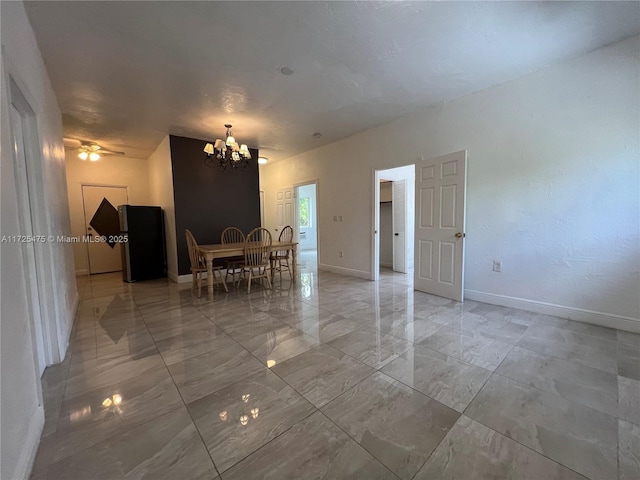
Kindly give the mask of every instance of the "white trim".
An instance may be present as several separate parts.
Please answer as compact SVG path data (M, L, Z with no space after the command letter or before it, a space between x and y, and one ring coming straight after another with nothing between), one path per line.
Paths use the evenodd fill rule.
M69 332L71 332L73 327L73 324L75 320L79 306L80 300L80 295L78 291L76 289L76 293L72 306L70 318L70 327Z
M323 264L319 263L317 269L331 272L336 273L343 275L352 276L369 280L373 280L370 272L352 269L347 268L333 265Z
M260 190L259 193L260 216L261 222L261 227L266 228L265 225L265 194L264 190Z
M182 275L179 275L176 280L172 280L179 284L191 283L193 280L193 275L191 274L186 274ZM207 278L207 274L206 272L202 272L202 278L203 282L205 282ZM219 280L215 280L216 284L220 284ZM203 283L203 287L205 287L208 285L205 283ZM226 273L226 269L221 271L222 272Z
M372 192L372 199L371 240L371 250L372 254L371 261L371 273L369 278L374 281L379 281L379 276L380 264L379 260L380 254L379 246L380 208L380 170L372 168L373 185Z
M59 342L61 351L60 352L62 359L64 359L67 353L70 344L71 336L73 331L73 327L79 306L80 300L80 294L76 289L75 296L73 302L71 306L71 310L68 312L69 318L67 319L66 332L62 333Z
M30 477L31 472L39 445L41 436L45 422L44 409L41 404L37 408L35 413L29 417L29 424L26 435L23 441L21 450L14 473L10 478L21 479L26 479Z
M185 274L183 275L179 275L174 281L179 284L188 283L192 282L193 280L193 275L191 274ZM203 278L206 279L206 273L203 273Z
M640 319L577 308L520 298L465 289L464 294L464 298L470 300L524 310L578 321L591 324L628 331L636 333L640 333Z
M82 187L84 186L97 187L107 187L120 188L124 188L128 189L128 185L121 185L107 184L81 181L77 183Z
M175 283L180 283L178 275L177 275L173 272L168 272L167 275L169 279Z

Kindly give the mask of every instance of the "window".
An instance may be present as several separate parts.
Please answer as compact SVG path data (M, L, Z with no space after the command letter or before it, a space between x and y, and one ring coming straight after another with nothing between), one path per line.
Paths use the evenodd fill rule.
M310 197L301 197L299 200L299 227L304 228L311 228L310 207Z

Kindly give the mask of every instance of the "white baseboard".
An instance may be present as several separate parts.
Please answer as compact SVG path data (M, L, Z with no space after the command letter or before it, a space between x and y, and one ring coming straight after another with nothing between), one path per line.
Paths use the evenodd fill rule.
M192 274L185 274L177 277L177 280L173 280L178 284L191 283L193 279L193 278ZM203 272L202 277L203 281L206 281L207 277L207 276L206 272ZM214 278L216 278L215 275ZM206 287L206 282L205 285Z
M176 283L179 283L179 277L176 273L172 272L168 272L167 275L169 279L170 280Z
M331 265L318 263L318 268L321 270L327 271L344 275L352 276L369 280L371 280L371 272L366 271L368 272Z
M464 298L470 300L524 310L588 323L606 327L619 329L636 333L640 333L640 319L610 314L572 307L565 306L532 300L489 293L465 289L464 294Z
M74 323L77 313L79 307L80 297L79 293L76 289L76 292L69 316L68 320L67 329L60 342L60 351L61 359L64 359L67 349L69 346L70 339L73 328Z
M26 436L22 441L22 446L20 455L18 459L14 473L10 478L21 479L26 479L30 478L33 465L38 448L45 421L44 414L44 408L40 404L34 414L29 417L29 425L27 431Z
M80 296L78 291L76 289L74 300L72 304L71 310L69 313L70 316L69 321L70 329L71 327L72 329L79 306L80 300Z

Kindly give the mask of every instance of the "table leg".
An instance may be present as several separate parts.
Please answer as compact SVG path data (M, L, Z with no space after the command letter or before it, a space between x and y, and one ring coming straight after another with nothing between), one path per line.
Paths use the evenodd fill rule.
M208 300L213 300L214 285L213 266L213 258L206 258L207 272L207 280L208 296Z
M272 256L270 254L270 277L273 282L274 279L276 262ZM273 252L276 253L278 252Z
M294 283L296 282L297 262L296 253L297 249L297 245L293 245L292 248L292 282Z

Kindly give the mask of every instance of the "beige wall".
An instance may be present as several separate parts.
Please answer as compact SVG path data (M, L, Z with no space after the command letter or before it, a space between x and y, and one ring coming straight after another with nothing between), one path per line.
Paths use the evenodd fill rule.
M373 170L413 164L418 161L461 150L468 150L465 257L465 297L640 331L640 299L636 291L640 281L639 169L640 89L640 37L635 37L520 78L423 111L289 159L260 167L261 188L265 191L266 228L275 228L275 190L318 178L320 256L319 267L370 278L372 260ZM492 273L492 260L502 260L502 274ZM343 223L332 222L333 215L343 215Z
M165 236L167 252L167 274L170 279L176 282L178 281L178 267L175 208L172 167L171 160L170 137L167 135L148 159L149 171L150 199L153 205L157 205L162 207L165 215Z
M388 181L384 182L380 181L380 202L391 202L392 200L392 182Z
M149 184L149 173L148 162L142 159L114 156L106 156L95 162L79 160L76 150L66 150L66 165L68 198L70 210L72 236L81 236L86 234L86 229L83 204L82 185L122 186L127 188L129 205L152 205ZM73 243L74 252L75 268L77 274L89 274L89 269L87 243Z

